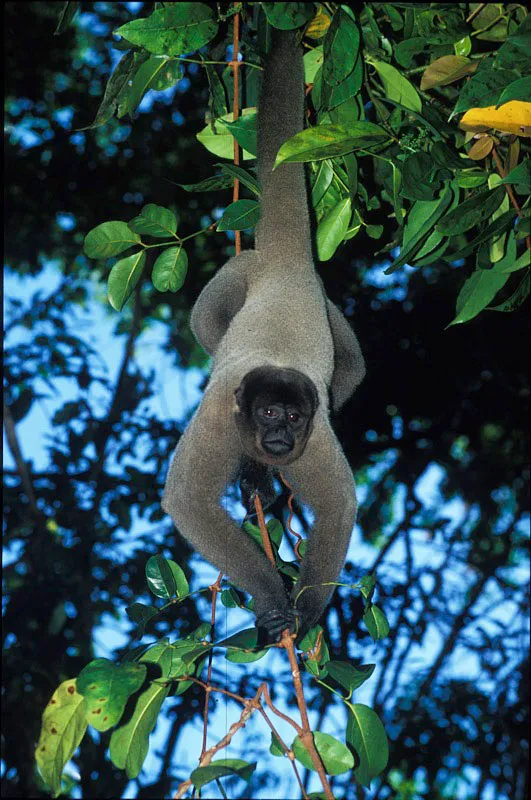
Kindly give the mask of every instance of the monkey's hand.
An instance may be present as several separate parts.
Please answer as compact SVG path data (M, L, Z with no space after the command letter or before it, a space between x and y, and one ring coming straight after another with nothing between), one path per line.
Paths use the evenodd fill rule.
M291 606L286 606L282 608L276 608L270 609L256 618L256 624L259 631L259 639L265 639L264 643L268 644L280 641L282 633L286 628L292 633L297 632L300 619L300 615L298 611Z

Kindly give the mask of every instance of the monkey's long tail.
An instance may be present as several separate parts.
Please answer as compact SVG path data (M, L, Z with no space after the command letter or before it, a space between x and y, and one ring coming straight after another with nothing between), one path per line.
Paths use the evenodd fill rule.
M258 173L262 189L261 206L261 216L256 235L256 249L266 254L268 258L289 259L291 266L312 261L307 194L303 164L282 164L272 171L279 148L288 139L303 129L304 116L304 77L302 52L294 31L273 30L271 51L266 66L258 112Z

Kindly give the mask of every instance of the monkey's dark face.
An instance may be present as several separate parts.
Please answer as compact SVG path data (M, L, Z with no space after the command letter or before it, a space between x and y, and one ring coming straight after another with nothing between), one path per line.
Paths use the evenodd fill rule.
M244 448L248 454L262 463L279 466L290 463L298 458L303 452L312 429L313 418L318 404L317 392L313 383L303 374L295 370L271 367L261 367L247 374L235 393L237 408L235 417Z

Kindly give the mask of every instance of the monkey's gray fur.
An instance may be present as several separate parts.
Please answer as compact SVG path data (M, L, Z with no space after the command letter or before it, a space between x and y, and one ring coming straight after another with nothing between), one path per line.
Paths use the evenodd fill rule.
M266 69L259 107L258 169L262 189L261 212L254 249L231 258L202 291L192 311L191 326L198 341L214 359L211 377L200 405L176 448L165 488L163 505L180 531L203 556L241 588L253 595L257 619L277 609L289 619L295 597L303 586L315 586L301 594L295 607L301 612L304 630L316 622L327 604L333 587L321 584L336 581L344 563L357 509L353 476L329 422L329 396L335 411L345 403L364 376L365 368L358 341L342 313L327 298L313 264L304 171L303 164L282 164L272 172L276 155L283 142L303 129L304 89L302 53L294 31L273 31L273 45ZM266 366L295 369L305 374L316 387L319 401L311 432L302 455L282 469L301 500L309 505L316 517L298 582L289 601L278 573L247 534L233 522L220 502L227 485L236 478L245 451L235 418L235 391L251 369Z

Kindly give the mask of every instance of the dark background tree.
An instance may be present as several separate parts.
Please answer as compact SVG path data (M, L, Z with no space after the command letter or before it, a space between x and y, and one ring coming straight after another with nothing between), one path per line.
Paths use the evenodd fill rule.
M190 552L160 510L160 496L169 458L181 425L153 411L154 373L140 364L134 349L150 329L164 330L161 350L182 367L202 363L187 328L188 312L209 272L224 261L231 247L224 234L207 233L192 240L187 281L179 294L156 295L141 287L121 314L112 315L123 356L112 379L78 324L100 304L107 275L81 255L84 234L103 220L132 217L147 201L177 206L181 230L194 232L230 199L216 192L189 196L170 183L192 183L209 174L196 133L203 126L208 100L206 77L192 64L185 75L191 81L170 98L157 95L149 112L87 132L75 131L92 121L110 71L109 33L131 18L125 4L105 3L84 6L76 23L60 36L53 36L61 3L7 3L4 8L6 56L6 261L9 272L26 278L20 297L7 296L4 375L7 407L4 422L12 464L5 472L4 518L5 554L3 793L7 796L41 796L33 758L43 708L59 681L77 674L92 656L91 633L111 615L120 615L144 590L143 571L146 558L160 551L184 565ZM414 271L408 268L382 281L376 241L361 233L320 270L330 297L353 315L369 368L367 378L338 421L338 431L361 488L360 535L370 547L391 632L378 651L382 667L374 688L374 705L384 719L392 743L389 770L373 797L456 797L468 780L468 798L481 798L485 788L512 800L524 798L527 763L528 692L526 647L528 502L528 326L525 310L510 314L484 313L469 323L446 330L468 264L454 268L442 262ZM167 796L176 785L171 773L184 724L198 712L200 693L192 690L175 701L159 774L144 781L139 797ZM83 797L122 795L128 780L105 759L103 746L87 739L78 759ZM333 604L340 634L332 639L333 657L361 657L369 642L356 597L339 592ZM56 393L43 466L36 469L17 427L46 394ZM157 635L187 632L201 620L191 600L184 615L157 623ZM33 292L33 281L51 274L51 260L61 277L59 290ZM133 519L144 521L133 552L122 545ZM438 481L429 504L418 486L435 468ZM262 772L256 780L275 791L274 776ZM334 785L337 796L351 796L339 777ZM456 668L463 659L472 668L465 678ZM449 509L450 500L460 505L459 520ZM429 663L417 661L421 649L430 653ZM355 561L349 574L363 572ZM321 696L323 719L329 706Z

